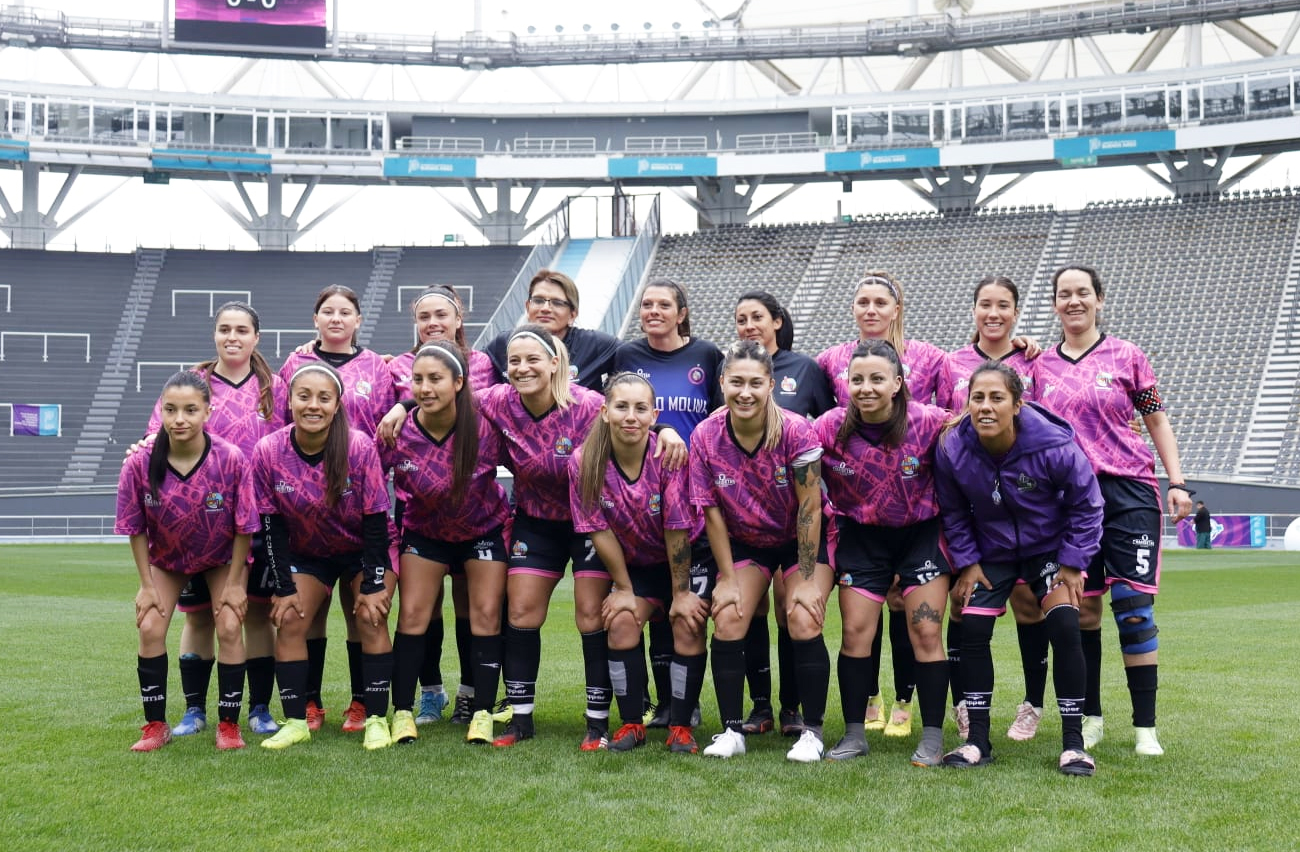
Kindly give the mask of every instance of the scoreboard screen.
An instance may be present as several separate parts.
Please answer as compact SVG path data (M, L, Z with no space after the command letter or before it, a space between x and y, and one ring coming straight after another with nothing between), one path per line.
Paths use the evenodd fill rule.
M268 48L325 48L327 40L326 0L175 0L174 36L176 41L223 45L235 47L248 46Z

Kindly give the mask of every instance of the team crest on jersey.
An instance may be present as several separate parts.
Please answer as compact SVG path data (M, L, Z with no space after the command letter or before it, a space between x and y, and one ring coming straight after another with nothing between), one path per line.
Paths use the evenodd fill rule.
M275 492L282 494L287 494L294 493L295 489L291 484L283 480L279 480L275 486Z
M1132 544L1139 548L1154 548L1156 544L1147 534L1143 534L1140 538L1133 539Z
M363 380L358 382L354 387L354 392L355 394L364 398L369 399L372 389L372 385L367 381Z
M1022 493L1032 491L1037 488L1037 484L1036 480L1028 476L1022 472L1018 477L1016 483L1017 490Z
M796 393L798 385L796 379L790 376L784 376L781 381L781 392L785 394L792 394Z
M569 377L570 381L577 381L579 373L577 366L572 363L569 367Z
M1098 389L1109 390L1114 377L1110 372L1101 371L1096 374L1095 385Z
M907 479L915 478L919 472L920 466L920 461L916 456L908 455L902 459L901 466L901 471L904 478Z
M789 483L787 467L783 465L776 467L774 474L774 479L777 486L782 488L787 487Z
M719 473L715 478L715 485L720 488L729 488L735 485L736 481L723 473Z
M902 364L903 371L903 375L904 379L909 378L911 371L911 367L906 363Z
M204 505L208 511L213 512L222 510L224 506L224 498L221 493L214 491L209 493L205 498Z
M406 473L414 472L419 470L419 465L410 459L405 459L396 466L396 470Z
M511 551L512 558L523 558L527 556L529 549L525 541L517 540L512 544Z
M571 455L573 450L573 441L564 435L556 440L554 447L555 455L561 457L566 457Z
M855 470L844 461L840 461L829 469L839 476L847 477L851 477L855 475Z
M695 385L700 385L704 383L705 377L705 372L700 365L696 365L688 370L687 377L689 382Z
M648 508L651 515L657 515L661 513L662 509L662 495L657 493L650 495Z
M1028 392L1032 390L1034 386L1033 376L1028 374L1021 374L1022 387L1025 392Z

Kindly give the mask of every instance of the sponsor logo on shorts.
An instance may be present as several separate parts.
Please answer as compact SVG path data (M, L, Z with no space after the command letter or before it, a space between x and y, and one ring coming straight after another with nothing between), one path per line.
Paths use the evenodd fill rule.
M782 378L780 387L782 394L793 394L797 392L798 385L796 379L790 376L786 376Z
M840 575L839 584L845 586L853 586L853 578L851 574L846 572Z
M396 470L405 473L415 472L419 470L419 465L410 459L405 459L396 466Z
M918 475L920 467L920 460L915 456L909 455L904 457L901 463L901 470L903 478L908 479L914 478Z
M417 556L421 556L420 552L417 546L413 545L408 545L404 548L403 552Z
M283 480L279 480L275 486L275 492L282 494L287 494L294 493L295 491L294 487L289 483Z
M687 376L689 383L696 385L700 385L704 383L705 377L705 372L700 365L696 365L688 370Z
M1156 544L1148 535L1144 534L1139 538L1133 539L1132 544L1137 547L1142 548L1154 548Z
M564 435L556 440L554 447L554 452L557 457L567 457L571 455L573 451L573 441Z
M650 496L648 509L651 515L657 515L661 513L662 509L662 495L657 493Z
M789 481L787 467L783 465L776 467L774 473L774 477L776 485L781 488L788 487Z
M355 394L364 398L369 399L372 389L372 385L367 381L363 380L358 382L354 387L354 392Z
M526 557L529 551L527 544L521 540L517 540L512 544L511 551L512 558L517 558L515 559Z
M474 542L471 549L482 552L493 551L495 544L493 540L484 538Z
M224 507L224 498L221 493L214 491L205 496L204 504L207 510L211 512L221 511Z
M719 488L728 488L733 487L736 483L736 481L725 474L719 473L715 478L715 485Z
M1016 486L1018 491L1023 493L1035 490L1037 487L1037 483L1035 479L1023 473L1021 473L1017 479Z
M924 585L936 579L944 573L932 560L927 559L919 571L914 572L914 576L919 585Z

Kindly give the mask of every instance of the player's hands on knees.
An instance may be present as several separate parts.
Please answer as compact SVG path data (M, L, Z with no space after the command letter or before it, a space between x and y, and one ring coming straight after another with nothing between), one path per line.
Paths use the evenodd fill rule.
M631 590L614 587L602 602L601 610L606 629L610 628L617 615L622 612L630 612L635 618L636 612L636 596Z
M1083 600L1084 584L1084 576L1080 569L1065 566L1061 566L1055 578L1053 585L1048 591L1049 595L1055 590L1063 588L1066 592L1070 605L1080 609Z
M802 607L813 619L819 628L824 625L825 609L826 601L816 583L812 578L800 578L787 585L787 616L793 615L796 609Z
M215 612L220 612L222 607L229 607L235 614L242 624L247 613L248 601L246 590L238 584L227 582Z
M374 627L386 621L391 603L391 597L383 591L370 594L362 594L357 596L354 608L354 614L358 621L368 624Z
M981 586L987 590L991 585L978 562L962 570L952 591L954 599L960 601L960 605L964 609L969 606L971 596L977 587Z
M695 632L702 632L705 628L710 613L708 604L691 590L675 591L669 612L670 620L684 620L689 627Z
M741 591L738 581L733 578L725 580L720 577L712 595L712 614L715 619L729 607L734 606L738 618L743 618L743 611Z
M161 618L167 618L156 589L152 586L146 587L142 586L136 596L134 602L137 628L141 627L150 610L155 610Z
M305 618L305 611L297 591L287 596L273 596L269 620L279 629L290 619L300 619Z

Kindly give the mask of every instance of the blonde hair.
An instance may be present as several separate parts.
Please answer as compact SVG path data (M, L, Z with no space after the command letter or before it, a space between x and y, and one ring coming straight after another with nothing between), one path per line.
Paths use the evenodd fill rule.
M901 357L905 351L904 324L904 297L902 285L892 273L884 270L869 270L864 272L863 277L859 279L854 291L855 295L858 290L865 286L872 285L885 287L896 301L897 309L884 339L892 345Z
M507 346L519 338L531 338L541 345L551 356L557 359L556 369L551 378L550 387L556 406L561 410L567 409L574 401L570 380L570 363L567 349L561 340L543 327L536 324L525 324L517 327L511 334Z
M734 342L727 350L719 372L720 377L725 377L728 368L737 361L750 360L757 361L771 380L773 373L773 364L771 356L761 344L756 341L747 339ZM768 450L773 450L779 443L784 429L784 417L781 409L777 404L773 394L769 391L764 413L764 440L763 447Z

